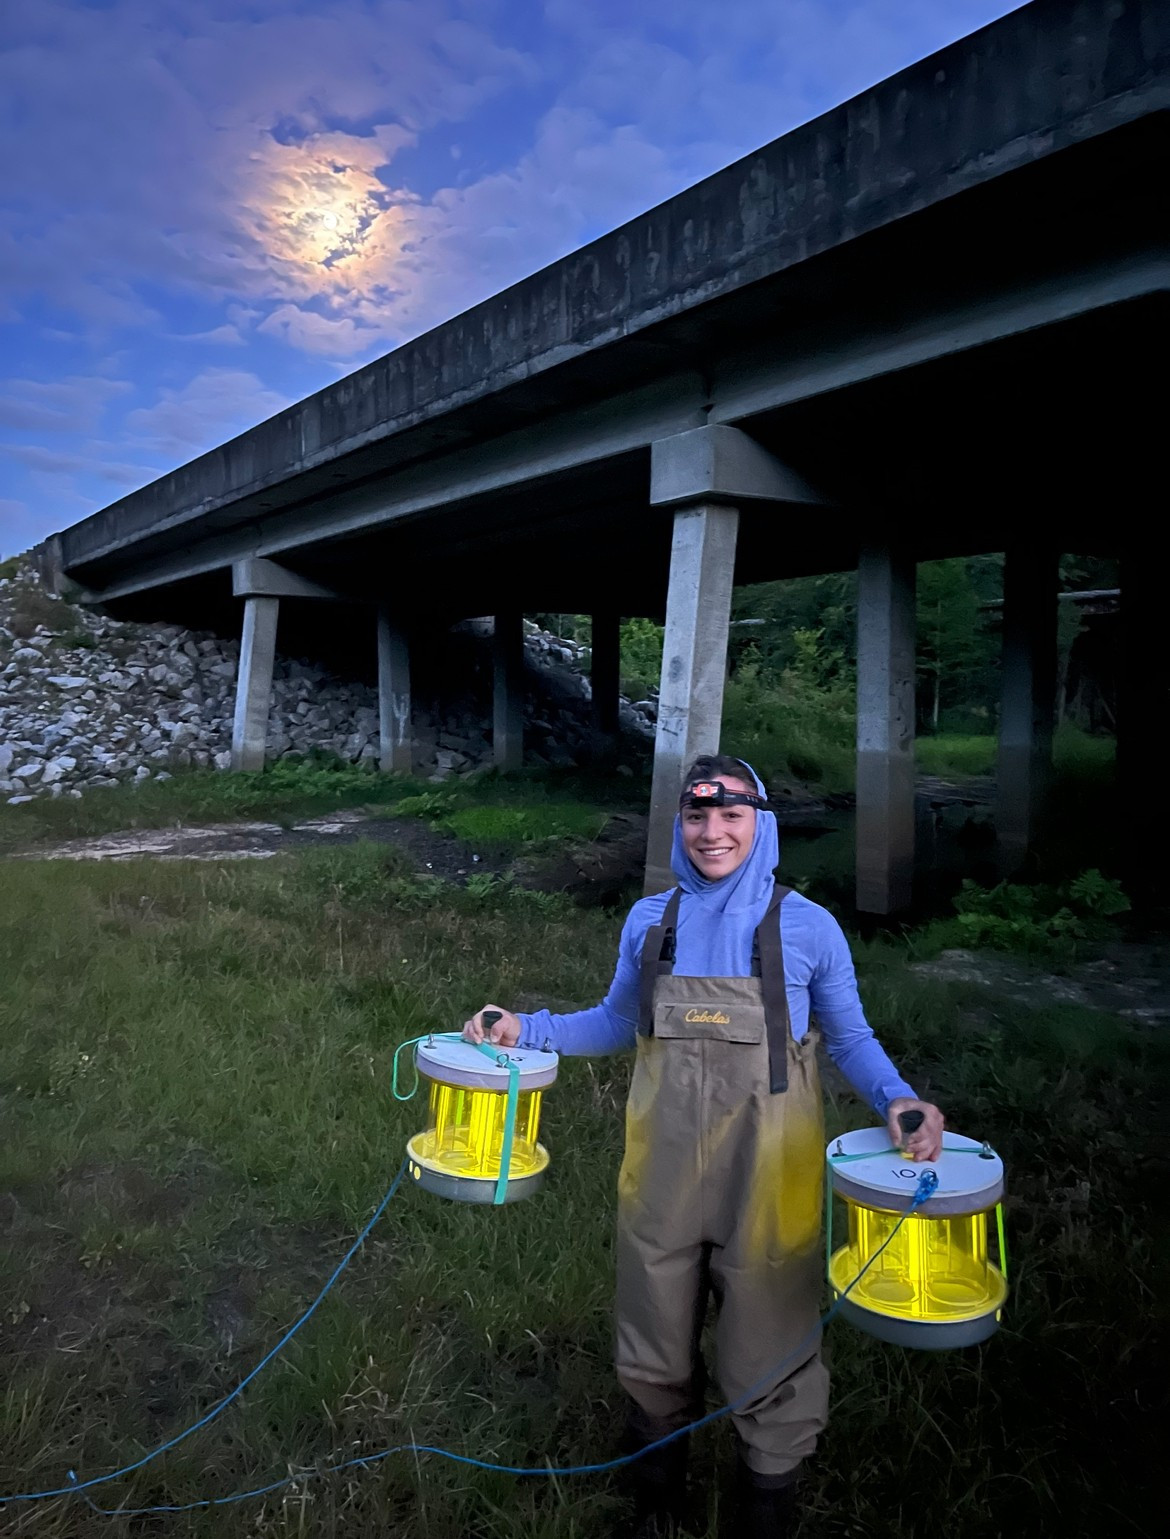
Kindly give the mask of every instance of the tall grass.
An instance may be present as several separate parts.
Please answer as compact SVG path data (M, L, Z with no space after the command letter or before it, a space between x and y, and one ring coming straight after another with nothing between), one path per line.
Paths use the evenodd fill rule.
M286 824L343 807L366 807L389 816L421 813L468 837L476 837L476 810L491 823L490 808L511 809L515 842L596 831L604 820L603 807L627 803L630 794L628 782L587 771L528 771L511 775L487 773L434 786L409 776L377 773L368 768L325 757L281 761L258 773L232 774L190 769L167 781L91 789L81 798L40 799L15 808L0 803L0 852L32 846L49 839L68 839L120 830L162 827L247 818ZM505 815L497 820L501 829L510 821Z
M608 982L620 920L505 887L421 887L383 847L355 845L250 864L4 864L0 894L0 1491L35 1489L110 1469L187 1425L246 1371L309 1300L389 1181L425 1110L389 1096L391 1051L406 1036L455 1025L486 998L596 1000ZM1120 1021L1076 1008L1024 1011L911 973L901 947L885 941L860 950L863 991L875 1026L919 1090L938 1099L956 1129L990 1138L1007 1161L1013 1292L1001 1334L979 1349L935 1356L886 1347L839 1323L831 1329L834 1417L809 1484L809 1535L1148 1533L1138 1479L1158 1435L1146 1364L1166 1315L1153 1213L1165 1091L1166 1045ZM609 1366L613 1204L628 1062L568 1060L546 1101L545 1136L554 1157L548 1190L516 1208L478 1210L402 1191L344 1280L295 1344L212 1429L100 1496L104 1505L181 1502L315 1469L410 1438L513 1463L601 1460L611 1452L623 1412ZM527 1481L400 1457L364 1471L299 1480L283 1494L208 1513L100 1521L75 1500L0 1510L0 1533L69 1536L397 1535L399 1539L581 1539L610 1533L623 1502L607 1480ZM723 1426L698 1441L697 1470L724 1511L731 1437ZM871 1120L849 1094L829 1109L833 1130Z
M819 678L814 667L787 670L778 678L767 673L749 655L726 683L721 740L734 752L749 761L768 785L796 780L827 792L851 791L855 776L855 691L850 680Z
M378 775L368 768L329 758L312 758L304 760L283 760L258 773L227 774L204 770L179 771L168 781L88 789L82 798L43 798L15 808L0 804L0 852L48 838L67 839L117 830L249 818L286 823L343 806L388 804L424 790L424 783L404 776Z
M916 756L920 768L937 775L994 775L996 767L997 738L990 734L975 735L939 734L934 736L920 736L916 742ZM1053 743L1053 767L1059 779L1098 781L1112 772L1116 751L1115 739L1091 735L1071 723L1064 723L1055 731Z
M916 739L915 752L919 769L940 776L983 776L995 774L997 738L989 734L965 735L948 733L931 736L920 736Z

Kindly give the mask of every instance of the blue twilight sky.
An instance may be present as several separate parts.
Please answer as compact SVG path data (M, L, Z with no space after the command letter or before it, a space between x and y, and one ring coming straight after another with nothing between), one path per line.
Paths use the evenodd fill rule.
M1015 8L1002 0L3 0L0 4L0 557L18 552L522 277L927 53Z

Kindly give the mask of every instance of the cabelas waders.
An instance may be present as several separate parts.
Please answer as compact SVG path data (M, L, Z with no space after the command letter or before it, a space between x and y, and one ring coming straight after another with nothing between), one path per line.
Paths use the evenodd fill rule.
M686 977L673 974L674 942L681 892L675 889L660 924L651 928L644 943L637 1057L627 1108L625 1155L619 1180L615 1361L620 1381L634 1401L632 1428L641 1441L652 1441L702 1415L704 1382L698 1343L710 1292L716 1300L715 1371L721 1394L730 1403L758 1384L758 1392L733 1416L746 1466L759 1476L785 1476L812 1452L827 1416L828 1376L819 1353L820 1231L824 1137L814 1030L794 1042L785 991L778 908L789 889L778 886L756 934L752 977ZM807 1337L808 1357L771 1380L764 1377Z

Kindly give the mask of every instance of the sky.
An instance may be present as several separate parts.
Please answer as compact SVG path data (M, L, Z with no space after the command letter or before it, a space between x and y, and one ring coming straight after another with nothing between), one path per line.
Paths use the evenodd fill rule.
M899 69L1016 7L993 0L103 0L3 0L0 4L0 558L19 552L467 308Z

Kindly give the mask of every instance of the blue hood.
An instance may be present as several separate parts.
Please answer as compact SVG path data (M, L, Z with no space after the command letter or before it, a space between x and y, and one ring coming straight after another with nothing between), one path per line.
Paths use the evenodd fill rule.
M751 850L743 863L727 876L713 880L704 877L690 861L683 846L681 816L675 814L671 868L685 896L680 912L675 972L691 976L746 976L750 974L752 938L770 902L774 886L774 872L779 860L778 824L774 813L757 810L755 831ZM765 789L751 765L747 765L760 795L766 795Z

